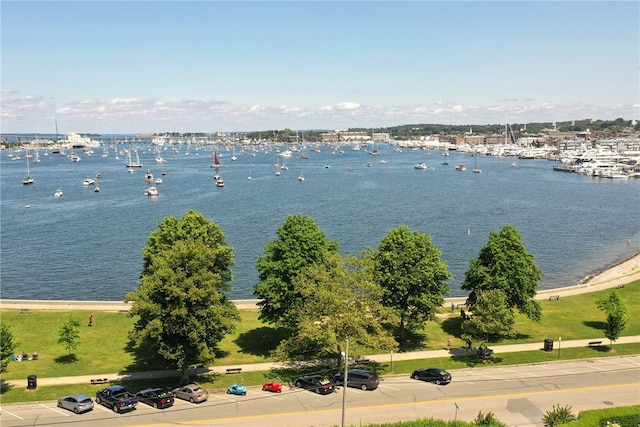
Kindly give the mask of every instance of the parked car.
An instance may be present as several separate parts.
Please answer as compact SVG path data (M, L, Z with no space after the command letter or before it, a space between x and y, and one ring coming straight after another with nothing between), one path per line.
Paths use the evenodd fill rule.
M140 401L156 408L164 409L173 405L174 399L172 394L160 388L154 388L152 389L146 389L139 391L136 395Z
M282 384L277 382L271 381L268 382L263 384L262 389L264 391L268 391L272 392L281 393L282 389Z
M93 409L94 404L92 399L88 396L80 393L63 397L58 400L57 406L74 412L76 414L88 411Z
M208 392L199 385L194 383L192 383L172 390L172 395L176 398L187 400L192 403L198 403L208 400Z
M436 384L448 384L451 382L452 378L451 374L443 369L435 367L429 368L424 368L416 370L411 374L411 378L414 379L432 382Z
M378 375L373 371L362 369L353 369L348 372L347 386L359 388L363 390L374 390L379 387L380 380ZM333 382L337 385L344 385L344 372L339 372L333 376Z
M100 389L96 393L95 403L109 407L116 413L127 410L132 410L138 405L138 398L134 395L126 390L125 386L119 385L112 385L112 386Z
M238 384L233 384L227 388L227 394L242 395L246 395L247 391L246 386L245 386Z
M306 376L302 376L296 379L295 384L296 388L303 388L314 392L320 394L328 394L333 393L335 388L333 384L327 379L320 375L310 375Z

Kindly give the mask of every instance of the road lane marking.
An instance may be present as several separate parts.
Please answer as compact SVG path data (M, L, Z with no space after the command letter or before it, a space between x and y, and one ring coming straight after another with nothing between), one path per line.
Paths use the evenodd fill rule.
M15 417L16 418L21 419L19 420L23 420L25 419L21 417L16 414L13 413L5 410L4 409L0 412L3 414L5 414L5 413Z
M382 387L390 389L396 391L400 391L400 389L395 388L385 385L383 385L379 386Z
M64 412L61 411L56 408L52 408L43 404L40 404L38 405L44 408L48 409L59 414L61 414L68 417L69 416L71 416L68 413Z

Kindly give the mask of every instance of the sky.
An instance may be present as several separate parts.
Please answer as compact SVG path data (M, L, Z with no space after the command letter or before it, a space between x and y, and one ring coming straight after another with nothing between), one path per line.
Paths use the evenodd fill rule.
M443 2L427 1L283 1L279 2L159 1L1 1L1 133L55 133L67 133L236 132L240 131L372 128L412 124L485 124L546 122L592 119L640 119L640 1Z

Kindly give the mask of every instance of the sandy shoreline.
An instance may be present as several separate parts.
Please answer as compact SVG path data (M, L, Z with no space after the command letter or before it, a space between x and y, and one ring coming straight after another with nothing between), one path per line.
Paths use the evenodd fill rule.
M631 257L601 272L586 277L577 284L566 287L544 290L538 292L536 299L548 299L551 295L560 297L602 290L609 288L614 288L636 280L640 280L640 251ZM46 300L14 300L0 299L0 309L33 310L85 310L127 312L131 306L120 301L68 301ZM240 310L257 310L258 299L250 299L246 300L233 300ZM464 303L466 297L453 297L446 299L445 307L453 303L457 304Z

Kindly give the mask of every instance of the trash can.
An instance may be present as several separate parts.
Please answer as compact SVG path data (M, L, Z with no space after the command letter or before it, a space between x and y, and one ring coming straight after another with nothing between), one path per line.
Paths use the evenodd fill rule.
M544 342L544 351L549 352L549 351L553 351L553 340L551 339L545 339Z
M38 388L37 387L37 376L35 375L29 375L27 379L27 389L31 389L30 390Z

